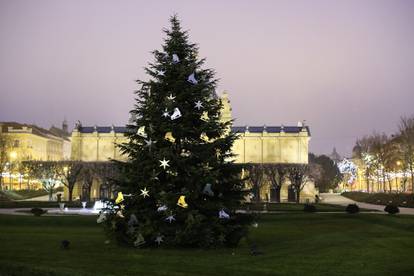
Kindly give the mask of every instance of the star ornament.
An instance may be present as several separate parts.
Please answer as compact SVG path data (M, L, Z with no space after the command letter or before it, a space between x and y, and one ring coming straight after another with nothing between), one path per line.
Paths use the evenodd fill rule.
M149 192L146 188L145 186L145 188L140 190L141 192L141 194L140 195L144 197L145 199L145 197L149 197Z
M202 102L201 101L197 101L196 103L195 101L195 109L196 107L199 111L202 107L203 108Z
M172 101L177 97L173 96L173 94L170 94L167 98L168 100Z
M160 235L156 237L155 241L158 245L158 247L161 243L162 241L163 243L163 236L160 236Z
M166 118L170 116L166 108L162 116L165 118Z
M169 221L170 224L171 222L176 220L174 216L175 215L171 215L169 216L164 220Z
M164 160L159 160L160 164L161 162L160 167L163 167L164 171L167 167L170 167L169 162L171 161L169 160L165 160L165 158L162 159Z
M156 143L156 141L152 141L152 139L148 139L150 140L144 140L146 144L145 146L147 147L151 147L152 145Z

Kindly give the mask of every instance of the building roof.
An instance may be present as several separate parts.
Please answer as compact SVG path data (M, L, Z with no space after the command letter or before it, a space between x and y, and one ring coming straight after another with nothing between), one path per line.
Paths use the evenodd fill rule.
M282 132L283 127L283 132L288 133L297 133L301 132L304 127L310 137L310 130L308 126L303 127L293 126L254 126L232 126L232 132L237 133L243 133L247 131L251 133L261 133L265 130L269 133L278 133ZM84 127L82 126L78 127L78 131L82 133L92 133L96 131L99 133L109 133L113 130L116 133L123 133L127 132L127 127L112 126L114 127L108 126L98 126L94 127L88 126Z
M58 138L63 138L48 130L32 124L23 124L15 122L0 122L0 124L1 132L5 133L9 133L9 128L11 128L14 130L23 130L24 127L29 128L31 129L31 133L45 138L53 138L57 139Z

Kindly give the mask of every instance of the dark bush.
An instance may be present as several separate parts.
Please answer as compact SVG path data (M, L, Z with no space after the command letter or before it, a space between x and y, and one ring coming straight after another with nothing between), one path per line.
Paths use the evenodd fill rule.
M304 207L303 211L306 212L307 212L311 213L316 212L316 207L314 205L310 204L305 204Z
M390 204L388 204L384 209L384 211L390 214L395 214L399 213L399 209L396 205Z
M358 205L356 204L350 204L346 207L345 211L350 214L354 214L359 212L360 211Z
M40 216L48 212L46 211L48 210L44 210L40 208L35 207L37 208L32 208L30 212L35 216Z

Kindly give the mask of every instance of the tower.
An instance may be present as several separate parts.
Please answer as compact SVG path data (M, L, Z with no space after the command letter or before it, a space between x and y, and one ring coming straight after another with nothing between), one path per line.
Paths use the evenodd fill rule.
M225 91L224 91L222 96L221 97L222 104L221 117L221 121L224 122L230 121L232 118L231 112L232 110L230 105L230 101L228 97L228 93Z
M64 119L62 123L62 130L66 133L68 133L68 124L66 119Z

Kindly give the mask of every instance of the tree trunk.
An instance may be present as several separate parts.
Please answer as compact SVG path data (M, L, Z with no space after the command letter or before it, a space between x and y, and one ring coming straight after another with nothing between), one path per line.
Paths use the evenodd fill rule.
M300 190L298 189L296 189L296 203L300 203Z
M74 186L69 186L68 189L68 201L71 202L72 202L73 192Z
M276 189L276 202L279 203L281 202L281 196L280 198L281 194L280 196L281 191L281 187L279 186L277 186Z
M51 189L47 192L49 192L49 201L52 201L53 197L53 189Z
M260 189L259 185L255 185L255 189L254 187L255 193L255 200L257 203L260 202Z
M0 173L0 191L3 190L3 180L2 173Z

